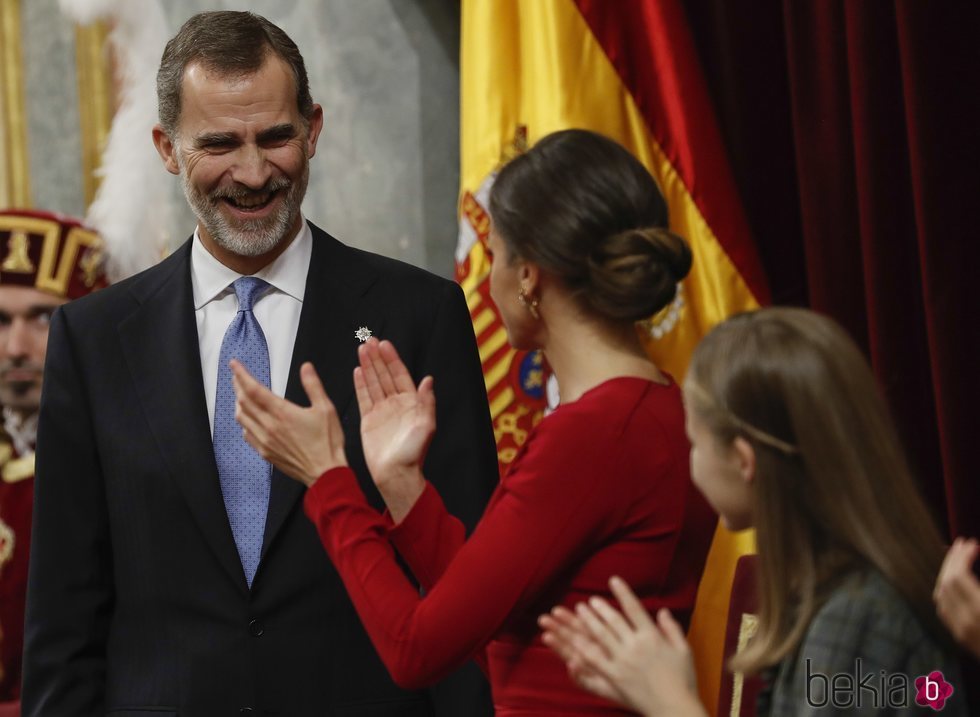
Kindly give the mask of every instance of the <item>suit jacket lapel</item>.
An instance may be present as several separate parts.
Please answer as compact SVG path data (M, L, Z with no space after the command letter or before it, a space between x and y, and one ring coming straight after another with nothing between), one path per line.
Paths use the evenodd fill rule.
M306 361L312 362L341 418L354 410L352 372L357 363L357 348L360 342L354 335L359 327L366 326L378 334L382 329L384 315L367 302L364 296L375 279L375 272L351 250L311 224L314 240L303 305L286 388L286 398L300 405L310 405L299 378L299 367ZM263 546L263 556L295 504L305 491L302 484L275 470L273 474L269 508ZM345 430L358 430L359 422L344 420Z
M135 283L131 291L139 303L138 309L119 325L119 335L137 394L143 405L150 428L165 463L184 496L207 542L231 577L247 592L247 587L222 497L213 450L204 391L190 272L190 245L189 241L140 282Z

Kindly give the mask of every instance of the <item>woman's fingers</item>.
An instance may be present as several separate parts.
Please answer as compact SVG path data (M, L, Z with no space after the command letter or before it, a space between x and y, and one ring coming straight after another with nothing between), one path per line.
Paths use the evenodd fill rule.
M563 619L554 613L557 610L564 610L564 608L556 608L549 614L544 614L539 617L538 622L539 626L545 631L552 634L563 641L570 642L571 638L576 634L589 635L588 631L575 620ZM565 613L571 614L569 611L565 610Z
M432 426L431 430L435 431L436 413L436 402L434 390L434 379L430 376L425 376L419 385L418 392L419 403L427 418L431 420Z
M311 362L304 362L300 370L300 374L301 382L312 406L316 408L324 408L328 410L334 410L333 404L329 397L315 368Z
M253 426L266 428L275 422L272 416L272 405L262 405L255 400L254 388L247 387L239 375L234 375L232 381L236 396L236 420L243 417L249 419Z
M615 575L609 582L610 588L633 627L637 629L649 627L652 622L646 609L624 580Z
M679 623L673 618L671 612L666 608L661 608L657 613L657 624L663 636L668 644L677 649L688 651L689 647L683 630Z
M358 401L363 410L369 410L376 404L392 396L399 394L415 394L417 390L412 377L391 341L378 342L376 338L371 338L359 347L358 354L361 372L360 379L355 373L355 386L358 390ZM370 404L363 399L370 398Z
M618 641L622 641L628 638L633 632L633 628L619 611L614 608L605 600L595 595L589 601L589 605L601 618Z
M344 440L340 423L340 418L332 401L326 391L312 363L306 361L301 367L300 371L302 384L310 400L310 409L325 416L327 420L328 436L333 443L343 444ZM288 408L290 404L283 398L283 405Z
M557 621L549 615L542 615L539 619L539 626L543 629L542 640L544 644L552 649L566 662L572 657L572 637L574 634L568 627Z
M375 365L371 357L372 338L366 343L361 345L358 350L358 356L362 373L365 383L365 388L373 403L378 403L384 400L386 396L379 379Z
M355 392L361 416L363 416L372 410L374 402L367 387L364 370L359 366L354 369L353 376L353 380L355 388Z
M368 356L377 376L378 382L385 396L391 396L397 392L389 367L381 355L378 342L372 339L366 343Z
M563 626L570 630L586 635L590 634L589 630L579 617L571 610L560 605L553 608L549 616Z
M592 607L584 603L579 603L576 607L576 614L585 626L592 637L598 644L608 651L614 650L619 645L619 639L606 623Z
M243 430L243 436L248 444L252 446L261 456L266 449L267 435L264 427L252 416L245 412L239 404L236 408L236 413L235 417Z
M336 412L312 364L304 363L300 370L301 381L311 401L311 409L303 409L276 395L249 375L240 362L232 361L233 385L236 392L236 419L251 436L253 446L257 443L269 448L272 435L294 430L304 411L315 410L330 414Z
M268 410L274 405L276 397L269 389L257 381L238 360L232 359L230 365L234 379L238 380L238 396L243 397L258 407Z
M284 472L310 486L329 468L347 464L344 452L344 435L337 413L312 364L304 363L300 369L301 382L311 402L310 407L302 407L274 394L248 374L238 361L232 362L233 384L236 394L236 419L242 427L245 440L263 457Z
M609 674L610 668L610 661L608 649L599 642L580 635L577 635L572 638L572 650L583 659L585 666L594 670L605 676Z
M567 661L568 672L572 679L581 687L609 700L623 702L623 697L611 680L590 666L582 656L574 652L571 659Z
M393 384L398 392L406 392L413 393L416 389L414 382L404 363L401 359L397 351L392 342L386 340L381 342L378 346L379 354L391 376Z

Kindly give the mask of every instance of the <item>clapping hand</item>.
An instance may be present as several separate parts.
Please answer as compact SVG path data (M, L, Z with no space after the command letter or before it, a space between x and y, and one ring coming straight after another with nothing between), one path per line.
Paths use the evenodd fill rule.
M401 521L424 490L424 478L420 469L436 427L433 379L426 376L417 387L391 342L371 339L359 347L360 366L354 370L354 384L361 415L361 437L367 466L395 522Z
M950 630L955 639L978 658L980 658L980 583L973 571L973 565L980 554L980 546L976 539L957 538L947 553L939 573L934 593L934 598L939 616Z
M543 641L564 659L571 675L582 687L650 717L657 715L706 715L697 698L693 661L682 629L666 609L660 609L655 622L624 581L615 577L610 580L610 588L624 610L618 611L602 598L594 597L586 604L581 602L574 612L558 606L550 614L541 616L539 623L544 630Z
M337 413L311 363L304 363L300 371L301 382L311 402L310 407L304 408L274 394L266 387L254 379L239 362L233 360L231 364L236 400L236 419L243 428L245 440L263 457L288 475L310 486L326 471L347 464L344 448L344 435Z

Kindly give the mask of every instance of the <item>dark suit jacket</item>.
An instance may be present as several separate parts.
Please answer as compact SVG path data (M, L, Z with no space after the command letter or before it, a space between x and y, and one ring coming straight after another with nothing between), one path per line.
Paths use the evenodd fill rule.
M274 471L262 557L251 591L247 587L223 503L211 442L193 307L189 242L156 267L58 310L52 318L38 433L36 496L26 629L24 715L144 714L231 715L250 707L253 714L366 716L435 715L430 694L405 692L392 684L301 506L302 485ZM343 420L349 458L370 498L382 505L364 466L351 373L356 361L356 329L361 325L394 342L416 379L432 373L438 398L437 432L424 469L453 512L472 527L497 481L497 463L482 373L469 316L461 290L455 284L402 263L347 247L315 227L312 255L286 396L306 404L297 369L304 360L313 361ZM472 695L439 713L449 715L483 714Z

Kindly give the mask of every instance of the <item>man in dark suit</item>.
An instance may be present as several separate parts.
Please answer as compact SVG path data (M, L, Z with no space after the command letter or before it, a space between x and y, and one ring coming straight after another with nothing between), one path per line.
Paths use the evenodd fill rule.
M160 119L153 138L167 169L178 176L199 221L194 237L159 266L60 310L52 317L39 426L36 497L26 630L24 712L28 715L138 714L223 715L239 714L391 716L484 714L479 689L456 686L441 695L405 692L394 686L373 649L301 506L302 485L261 465L245 479L234 456L241 436L222 431L228 422L226 358L238 351L263 356L272 390L305 402L297 367L312 360L344 420L348 452L365 488L379 501L363 462L351 375L358 343L371 333L394 341L417 378L432 373L441 389L439 432L427 457L426 472L455 514L473 525L496 481L496 456L479 359L465 301L457 285L401 263L349 248L302 219L300 206L322 123L322 109L310 100L303 60L292 41L272 23L248 13L215 12L192 17L167 46L158 76Z

